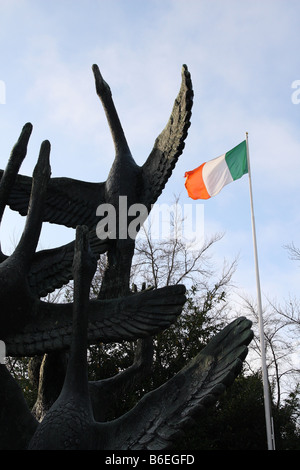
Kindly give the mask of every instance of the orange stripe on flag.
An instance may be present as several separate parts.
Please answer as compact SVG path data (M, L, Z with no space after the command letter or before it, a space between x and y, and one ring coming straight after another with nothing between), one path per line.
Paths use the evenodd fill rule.
M207 191L205 184L203 180L203 168L205 164L204 162L202 165L193 170L186 172L185 175L186 179L185 184L189 197L193 199L208 199L211 197Z

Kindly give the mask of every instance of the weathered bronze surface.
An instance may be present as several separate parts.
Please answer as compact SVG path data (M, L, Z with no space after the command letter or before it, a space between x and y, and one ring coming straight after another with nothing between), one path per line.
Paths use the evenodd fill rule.
M182 83L168 123L156 140L152 152L140 168L133 159L114 105L110 89L102 77L98 68L95 64L93 68L97 93L103 105L115 144L115 158L108 177L104 183L93 183L67 178L51 178L49 141L42 142L40 153L32 178L18 174L26 153L33 126L29 123L25 125L11 155L5 170L1 172L0 191L0 222L7 205L27 217L21 240L12 254L8 257L0 250L0 339L5 342L6 354L12 356L33 356L31 374L38 377L39 387L38 398L33 411L29 410L21 390L4 364L0 364L0 449L75 449L166 449L206 406L213 404L237 375L247 354L247 346L252 338L251 323L244 317L230 324L220 333L181 371L161 387L148 394L127 414L111 421L107 420L112 397L141 380L151 369L153 352L152 336L171 325L181 313L185 300L185 287L180 285L132 293L129 289L129 279L136 238L118 236L102 240L97 235L97 207L102 204L112 204L119 219L122 215L119 206L120 196L126 197L128 206L142 203L148 214L165 186L182 151L190 122L193 94L190 75L185 65L182 70ZM87 374L87 346L97 342L120 342L126 340L139 340L134 361L131 367L114 377L97 382L89 382ZM76 241L51 250L36 251L43 220L76 228ZM49 304L40 298L74 278L74 302L66 304ZM90 285L95 272L97 260L102 253L107 253L108 262L97 300L89 300ZM38 363L37 375L32 367ZM42 356L40 362L35 356Z

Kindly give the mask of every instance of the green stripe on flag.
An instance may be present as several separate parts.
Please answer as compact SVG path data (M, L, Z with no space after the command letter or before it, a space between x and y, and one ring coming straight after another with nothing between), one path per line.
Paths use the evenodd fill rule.
M240 178L245 174L248 173L247 157L246 140L245 140L231 150L226 153L225 159L233 180L236 180Z

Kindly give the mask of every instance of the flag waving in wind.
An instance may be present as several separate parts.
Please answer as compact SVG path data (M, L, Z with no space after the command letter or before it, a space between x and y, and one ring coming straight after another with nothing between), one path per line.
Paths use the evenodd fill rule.
M185 184L189 197L193 199L208 199L218 194L223 187L229 183L238 179L248 172L247 157L247 151L246 140L235 147L226 153L214 159L204 163L195 169L187 172L185 174L186 179Z
M263 320L258 262L255 223L253 204L251 176L248 141L248 133L246 133L246 140L242 142L228 152L214 159L204 163L195 169L184 174L186 178L185 185L189 196L193 199L208 199L218 194L224 186L248 173L249 177L252 228L254 251L257 289L261 352L263 382L264 392L265 414L268 448L270 450L275 450L275 438L271 408L271 400L269 394L269 384L266 360L264 339Z

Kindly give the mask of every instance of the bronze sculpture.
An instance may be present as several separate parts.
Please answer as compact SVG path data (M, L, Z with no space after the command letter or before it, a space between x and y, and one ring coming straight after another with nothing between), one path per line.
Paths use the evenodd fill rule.
M73 263L74 242L56 249L35 252L42 224L44 199L47 193L47 186L50 179L50 167L49 163L50 145L48 141L41 145L41 153L32 178L32 189L26 223L22 237L13 254L8 257L1 253L0 276L0 299L2 307L2 321L1 334L6 346L8 355L22 356L39 354L69 347L72 325L72 306L68 304L50 304L39 299L41 292L53 290L53 281L59 284L66 283L70 276L66 272ZM89 330L90 340L96 339L107 342L125 339L132 339L154 333L173 322L180 311L185 299L183 286L175 286L157 291L155 295L151 292L139 293L130 297L130 302L125 297L90 301L89 305L90 325ZM5 203L16 176L21 161L25 156L32 125L26 124L23 129L19 139L12 152L7 168L2 177L0 185L3 195L1 207L5 207ZM108 241L97 240L90 232L89 237L92 241L96 256L108 248ZM149 309L155 298L152 319L149 323ZM142 314L145 309L148 314Z
M177 436L203 408L215 402L240 371L252 336L251 323L243 317L229 325L220 333L183 369L160 388L149 393L130 411L116 420L107 421L101 406L110 390L118 383L126 384L146 373L152 364L151 336L173 323L181 312L185 301L185 287L178 285L133 294L129 290L129 277L135 241L133 237L98 238L96 229L99 221L96 215L99 204L110 203L118 210L119 196L126 196L129 204L143 204L148 213L162 191L183 149L190 121L193 94L190 76L186 66L183 67L182 84L167 126L156 140L153 150L142 167L137 166L132 157L112 99L110 88L103 79L98 68L94 64L93 69L97 91L105 110L114 140L116 155L106 183L92 183L64 178L50 178L50 142L42 142L39 158L32 179L18 174L21 163L25 157L32 128L31 124L25 125L1 178L0 187L0 223L6 204L27 217L23 235L13 254L9 257L0 252L1 339L5 341L7 354L16 356L44 354L44 387L47 383L47 354L61 360L60 354L71 349L61 393L47 409L42 408L36 418L29 409L18 386L4 365L0 363L0 449L164 449L169 447ZM98 383L88 383L86 353L87 345L99 341L107 342L139 339L141 347L131 368L116 376ZM55 249L35 252L43 220L76 228L76 242ZM89 290L99 254L108 252L108 265L98 300L89 300ZM74 278L74 303L64 304L48 304L39 298Z
M4 365L0 365L1 392L0 397L5 409L3 414L14 426L14 437L18 444L30 449L75 450L85 449L140 450L166 449L185 427L190 426L195 416L199 415L202 409L215 402L228 385L230 385L242 367L242 363L247 354L247 344L252 340L251 323L245 318L238 319L224 329L181 371L161 387L149 393L127 414L115 420L107 422L97 422L94 418L88 387L86 353L87 339L86 335L88 320L88 299L90 280L95 268L95 258L89 253L87 230L79 226L77 230L77 245L74 258L75 293L74 304L74 326L72 346L65 381L60 395L40 424L34 419L26 405L18 387L9 374ZM9 425L7 425L2 441L2 446L9 433Z
M115 148L115 157L110 172L106 181L102 183L93 183L67 178L54 178L49 181L44 213L44 220L74 228L78 225L86 225L93 231L100 219L96 215L98 207L102 204L112 204L117 210L118 220L122 215L118 209L120 196L126 196L128 206L132 206L137 203L142 204L149 214L152 205L156 202L171 174L179 157L182 153L190 122L193 94L191 79L186 66L182 68L182 83L169 120L165 128L157 138L149 156L141 167L136 164L132 156L123 131L112 97L110 89L100 73L98 66L93 65L97 93L101 100L108 120ZM116 239L110 241L108 249L108 267L103 280L100 294L101 298L110 298L129 294L129 276L134 247L134 240L130 237L120 238L118 232ZM27 212L32 179L19 174L9 196L8 203L12 210L17 210L24 216ZM117 219L117 229L119 224Z

